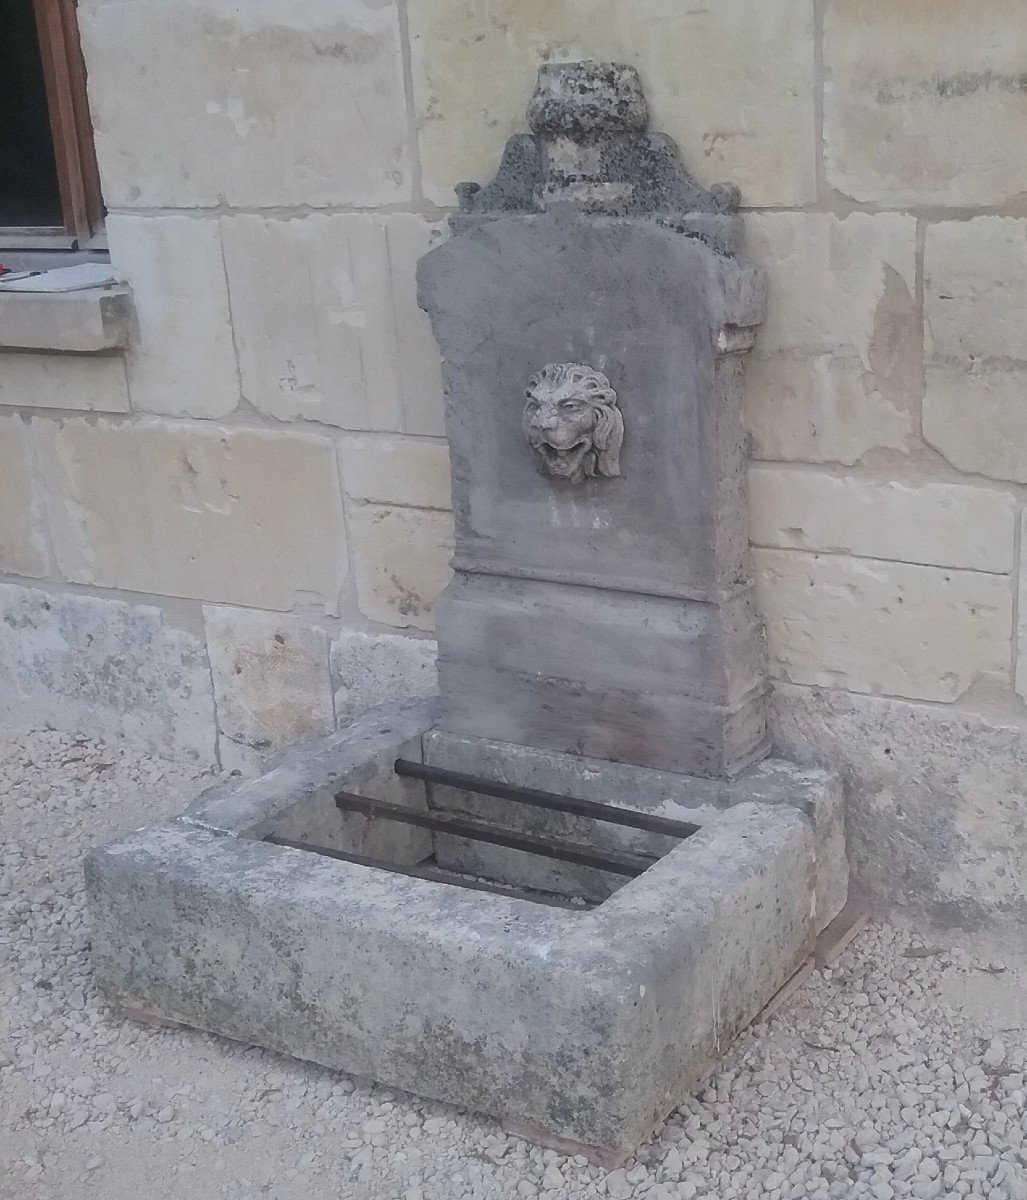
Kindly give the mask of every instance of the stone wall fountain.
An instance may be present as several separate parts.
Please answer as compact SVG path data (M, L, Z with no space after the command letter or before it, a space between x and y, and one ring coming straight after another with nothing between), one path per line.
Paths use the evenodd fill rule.
M532 133L511 138L492 184L462 184L451 238L422 259L418 283L444 357L457 533L454 580L438 606L440 704L375 709L343 732L289 752L261 778L218 785L184 814L94 852L87 861L95 970L105 991L126 1009L207 1029L496 1115L521 1134L611 1163L623 1159L710 1069L720 1053L808 958L816 935L844 905L847 883L840 787L831 776L768 757L761 630L748 565L740 372L765 308L761 273L744 255L733 187L701 188L686 172L670 139L647 131L647 106L636 72L618 64L544 65L528 112Z

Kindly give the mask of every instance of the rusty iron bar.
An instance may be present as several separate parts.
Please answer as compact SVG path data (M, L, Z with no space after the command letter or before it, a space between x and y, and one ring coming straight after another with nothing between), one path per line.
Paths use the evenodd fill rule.
M699 825L586 800L500 782L481 779L477 777L399 758L394 765L397 775L550 810L563 812L677 838L687 838L699 830Z
M544 857L552 858L630 877L637 877L658 859L654 857L613 850L601 853L579 844L558 839L544 839L514 832L474 818L453 818L416 810L343 791L336 795L336 804L341 811L355 811L371 817L401 822L437 832L498 845Z
M297 841L275 835L267 835L260 840L270 844L312 853L338 860L389 872L395 874L523 900L548 906L581 912L595 907L595 902L574 903L555 894L537 890L513 887L504 887L481 880L468 878L449 872L426 860L410 866L404 866L376 858Z

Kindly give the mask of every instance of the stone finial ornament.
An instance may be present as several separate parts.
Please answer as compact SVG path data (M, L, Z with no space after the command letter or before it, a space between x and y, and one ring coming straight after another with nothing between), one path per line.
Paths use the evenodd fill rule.
M523 428L529 444L538 456L539 470L544 474L573 483L580 483L597 476L616 477L620 475L620 453L625 427L615 391L604 374L587 365L578 363L547 364L530 378L525 392L526 401L523 413Z
M539 69L536 86L528 108L528 118L531 129L537 134L563 135L575 140L606 133L643 134L648 126L648 106L638 73L632 66L615 63L575 62L542 65Z
M684 166L677 146L667 134L648 132L648 105L637 70L624 63L586 61L542 64L527 112L531 133L514 135L507 141L498 172L489 184L461 183L456 188L461 210L453 222L455 230L473 221L518 213L545 212L555 204L568 204L582 212L598 215L654 218L659 223L708 242L716 248L730 252L739 244L736 212L739 202L739 189L726 183L703 188Z

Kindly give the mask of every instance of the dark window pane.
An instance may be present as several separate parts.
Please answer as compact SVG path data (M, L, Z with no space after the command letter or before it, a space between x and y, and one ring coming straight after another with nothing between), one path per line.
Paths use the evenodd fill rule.
M38 40L31 0L0 0L0 226L61 226L63 222Z

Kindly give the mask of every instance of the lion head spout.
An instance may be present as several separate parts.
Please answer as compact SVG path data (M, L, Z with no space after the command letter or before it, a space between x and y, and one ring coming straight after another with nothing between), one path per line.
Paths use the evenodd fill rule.
M619 457L624 435L623 419L615 392L606 376L588 365L577 363L547 364L531 377L525 391L526 401L523 413L523 426L526 438L538 457L538 466L542 473L574 483L598 476L615 477L620 475Z

